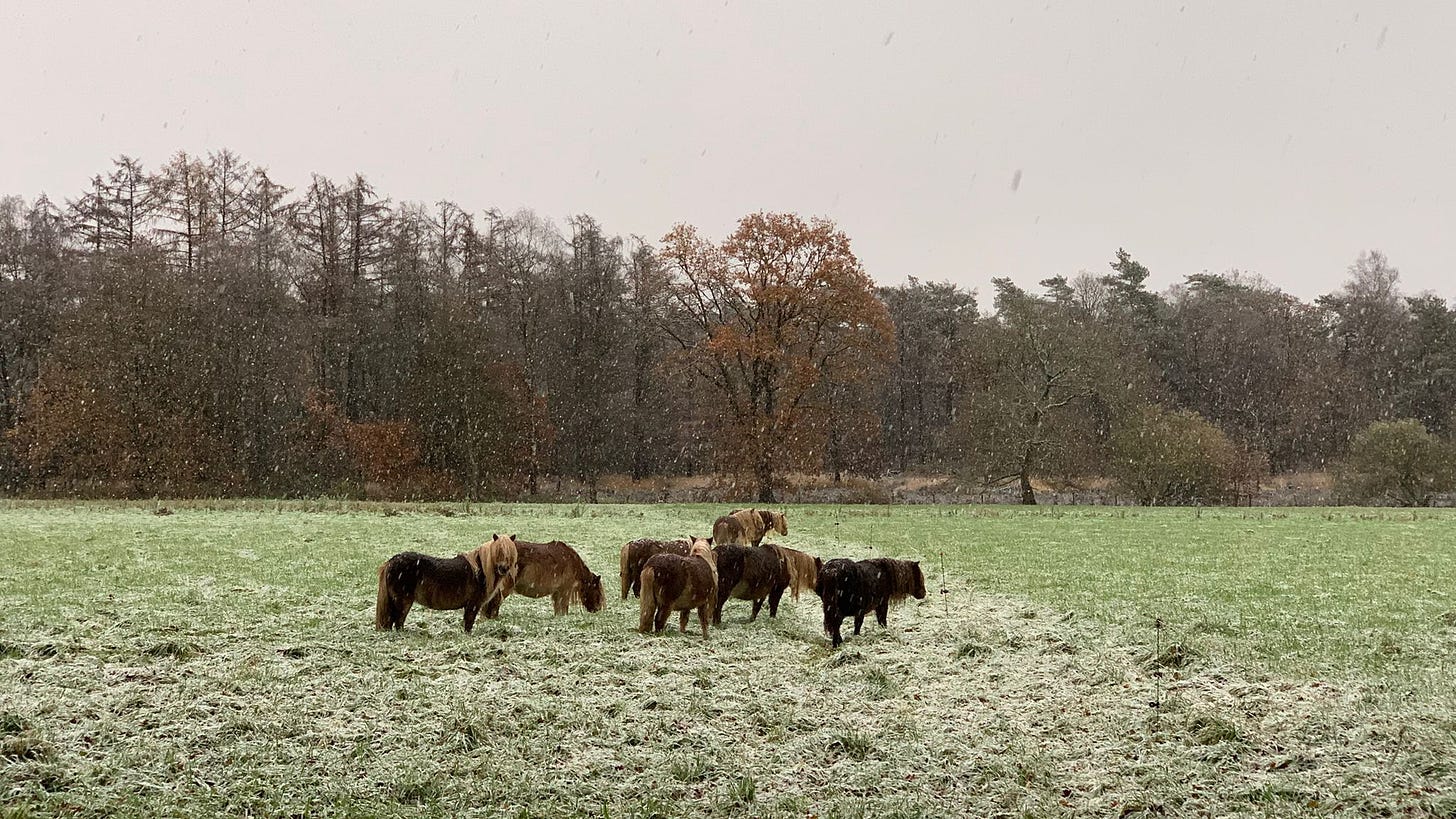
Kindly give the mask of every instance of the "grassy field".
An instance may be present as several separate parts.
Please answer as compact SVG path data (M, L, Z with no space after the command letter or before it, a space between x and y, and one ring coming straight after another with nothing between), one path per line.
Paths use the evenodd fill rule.
M723 506L399 506L338 503L176 503L165 517L142 505L0 505L0 816L783 816L1456 814L1456 515L1436 510L1176 510L974 507L789 507L789 544L827 557L889 555L921 559L931 592L832 652L821 631L817 597L785 602L777 620L745 623L747 603L731 602L712 640L636 634L636 602L617 599L616 549L629 538L704 533ZM549 601L515 599L466 636L457 612L415 611L402 634L373 631L374 568L404 548L449 556L497 532L573 543L612 590L606 612L552 618Z

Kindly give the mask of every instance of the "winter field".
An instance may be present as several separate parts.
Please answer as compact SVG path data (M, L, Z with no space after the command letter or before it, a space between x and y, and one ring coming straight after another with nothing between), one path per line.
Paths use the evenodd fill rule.
M259 502L169 503L174 515L156 515L150 505L0 505L0 816L811 816L1456 814L1456 515L1448 510L1182 510L974 507L787 507L790 535L779 541L827 557L885 555L921 559L930 595L892 609L888 630L873 624L834 652L821 632L818 598L786 599L777 619L746 624L748 603L732 601L712 639L636 634L637 601L618 599L617 550L629 538L704 534L727 506L405 505ZM605 612L552 618L549 600L514 599L467 636L456 612L413 611L403 634L374 632L375 567L401 549L451 556L497 532L574 544L610 590Z

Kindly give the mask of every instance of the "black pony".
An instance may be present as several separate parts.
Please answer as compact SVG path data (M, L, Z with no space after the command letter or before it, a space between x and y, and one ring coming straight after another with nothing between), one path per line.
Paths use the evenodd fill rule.
M884 558L855 561L840 558L820 563L815 590L822 602L825 630L831 637L835 648L842 643L841 624L846 617L854 617L854 634L859 635L866 614L873 610L880 625L887 626L888 605L912 595L919 600L926 597L924 578L918 562Z

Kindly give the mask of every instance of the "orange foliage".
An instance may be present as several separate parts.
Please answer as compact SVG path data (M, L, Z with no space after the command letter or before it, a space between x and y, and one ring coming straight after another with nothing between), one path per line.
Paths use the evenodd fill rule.
M793 214L756 213L743 218L734 232L719 246L702 239L693 227L679 224L663 240L663 254L674 274L668 291L676 312L669 330L697 372L714 387L723 404L717 409L717 444L721 465L736 473L750 472L761 500L772 500L774 472L786 465L819 461L826 436L813 428L814 421L834 415L829 386L871 382L893 349L893 327L886 309L852 250L847 236L826 219L804 220Z

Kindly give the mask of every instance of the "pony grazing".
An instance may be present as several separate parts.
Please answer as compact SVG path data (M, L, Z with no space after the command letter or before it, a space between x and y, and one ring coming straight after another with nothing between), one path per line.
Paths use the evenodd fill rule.
M622 546L620 558L621 598L625 601L629 592L640 597L640 574L645 563L654 555L665 552L685 557L689 555L689 541L682 539L667 541L651 539L637 539Z
M775 544L765 544L778 550L784 561L789 576L789 589L792 599L797 601L802 591L815 589L819 562L817 558L804 552Z
M820 564L815 590L821 599L824 616L824 627L836 648L843 642L840 631L843 620L851 615L854 619L854 634L859 636L865 614L873 610L880 625L887 626L888 605L912 595L919 600L926 597L924 578L918 562L884 558L855 561L839 558Z
M776 531L785 537L788 533L786 519L782 513L767 510L749 509L741 509L719 518L714 522L713 541L718 546L728 543L758 546L769 531Z
M697 538L692 541L688 557L665 553L655 555L648 559L641 572L641 593L639 631L643 633L663 631L670 612L680 611L680 632L685 633L690 610L697 609L705 642L709 637L709 623L716 606L718 579L715 554L710 539Z
M713 619L715 625L721 625L722 608L729 598L753 601L750 622L756 620L765 600L768 599L770 616L776 617L778 605L785 590L789 584L789 575L780 552L772 546L744 546L736 544L723 544L715 548L718 578L716 602Z
M567 614L573 600L590 612L598 612L604 608L605 598L600 576L592 573L578 553L573 548L561 541L538 543L514 541L518 557L516 576L512 587L489 600L485 606L485 617L497 618L502 602L513 593L532 598L551 595L555 615Z
M509 591L516 577L518 557L515 536L502 537L496 533L490 541L471 551L449 558L439 558L415 552L403 552L392 557L379 567L375 625L377 630L401 630L412 606L417 602L427 608L439 610L464 610L463 629L470 632L481 607Z

